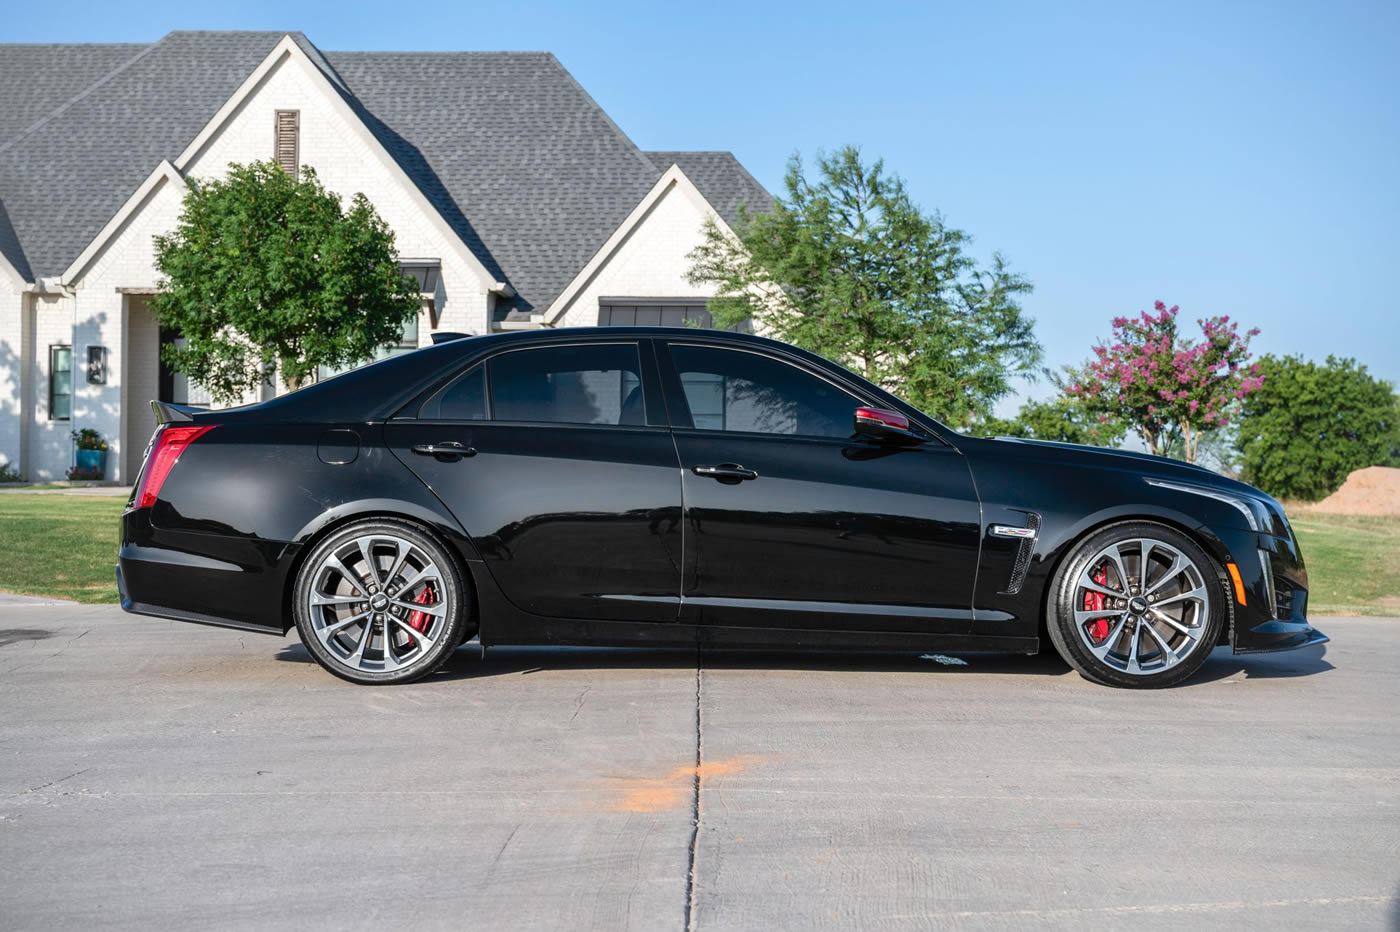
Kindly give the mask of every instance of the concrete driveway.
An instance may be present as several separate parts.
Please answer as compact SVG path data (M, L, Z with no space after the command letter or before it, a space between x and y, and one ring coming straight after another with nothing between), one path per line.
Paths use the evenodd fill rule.
M320 672L297 642L124 615L112 607L0 604L0 928L380 927L445 928L1019 928L1384 927L1397 923L1400 880L1400 621L1320 618L1331 646L1238 660L1221 650L1187 687L1139 694L1091 686L1052 657L869 658L712 654L617 650L461 649L442 675L406 688L355 688Z

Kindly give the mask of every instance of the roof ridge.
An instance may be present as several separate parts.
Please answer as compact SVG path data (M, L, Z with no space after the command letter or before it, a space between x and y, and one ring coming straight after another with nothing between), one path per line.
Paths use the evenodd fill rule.
M88 96L101 86L105 84L143 58L168 38L168 34L155 42L151 43L125 62L103 75L74 96L60 105L52 111L6 141L0 144L0 153L4 153L17 143L33 134L60 114ZM102 43L74 43L74 45L97 45ZM131 43L134 47L140 43Z

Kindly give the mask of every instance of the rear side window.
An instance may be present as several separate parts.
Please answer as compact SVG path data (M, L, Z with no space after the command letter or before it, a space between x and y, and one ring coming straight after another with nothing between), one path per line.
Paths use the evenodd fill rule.
M420 418L439 420L489 420L486 397L484 366L479 364L457 379L424 403L419 414Z
M696 429L847 439L853 434L853 414L860 401L827 381L784 362L750 352L709 347L672 344L670 350Z
M535 348L505 353L489 360L489 388L495 421L622 425L646 425L645 408L637 344L599 344Z

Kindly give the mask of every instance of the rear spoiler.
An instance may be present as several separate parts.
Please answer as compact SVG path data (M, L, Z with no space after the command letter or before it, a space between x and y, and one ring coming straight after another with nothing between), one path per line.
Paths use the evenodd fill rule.
M157 400L153 400L151 404L159 425L193 422L193 414L206 413L207 409L189 405L181 405Z

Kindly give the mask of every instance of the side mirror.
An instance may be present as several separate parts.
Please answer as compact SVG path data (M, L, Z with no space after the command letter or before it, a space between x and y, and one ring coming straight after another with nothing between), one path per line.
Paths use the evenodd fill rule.
M854 426L857 434L888 443L917 444L926 442L928 438L912 430L908 418L901 414L887 409L872 407L858 407L854 413Z

